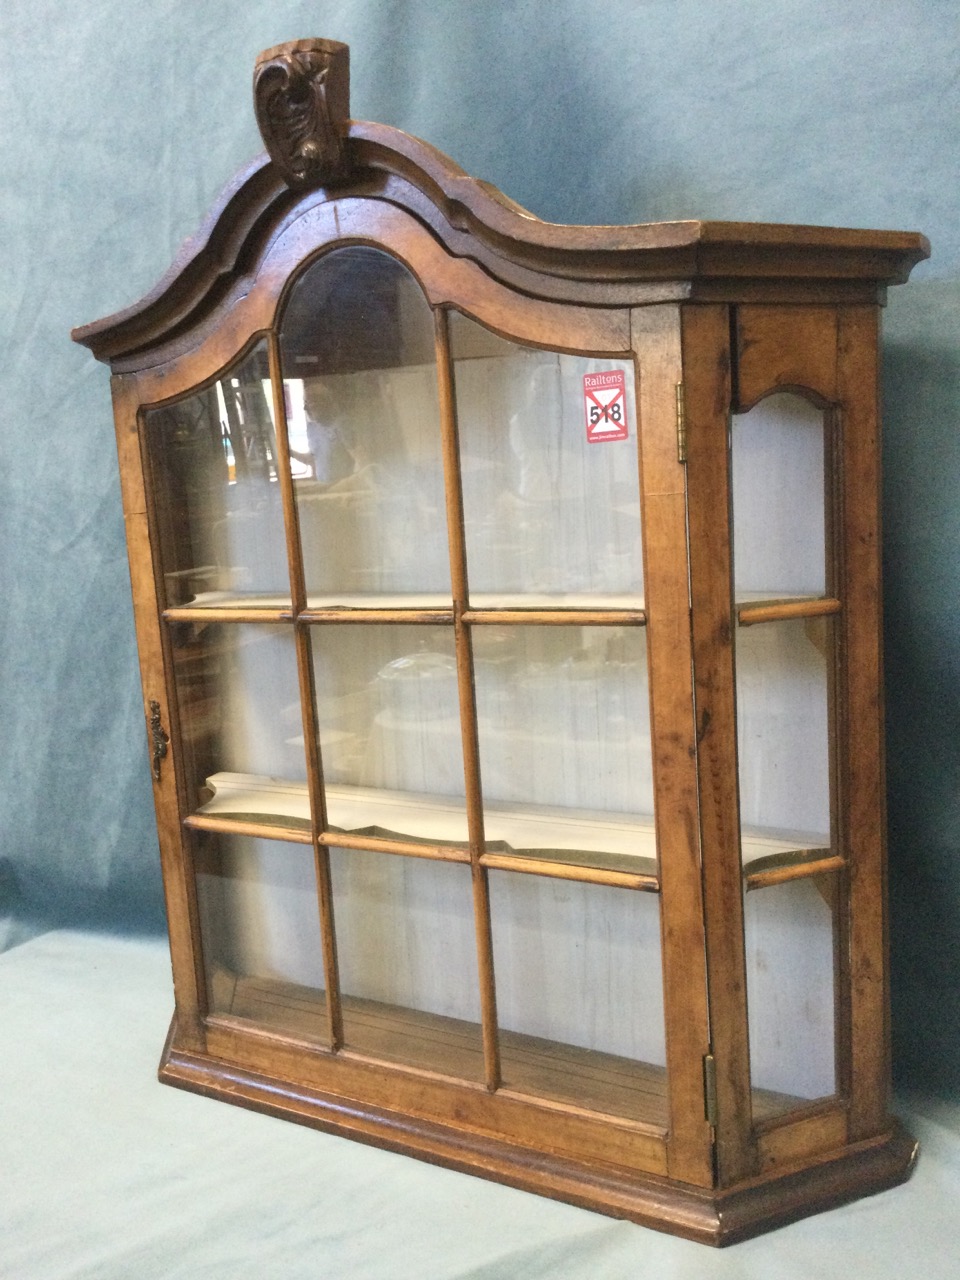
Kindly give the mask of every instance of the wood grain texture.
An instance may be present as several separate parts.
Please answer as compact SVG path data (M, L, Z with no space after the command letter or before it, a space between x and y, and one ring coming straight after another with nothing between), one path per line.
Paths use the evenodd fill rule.
M713 1181L712 1141L704 1110L702 1061L709 1047L697 787L696 746L690 654L690 613L687 587L686 512L686 474L677 454L676 385L683 378L680 313L674 305L639 310L630 317L639 375L637 397L640 432L641 503L644 523L644 564L656 820L661 892L661 929L666 1021L666 1041L671 1123L668 1141L668 1167L672 1177L707 1186Z
M847 799L844 839L849 865L848 929L851 1075L850 1130L852 1140L869 1137L885 1128L890 1077L889 1044L885 799L883 759L883 724L881 622L879 377L878 358L879 313L874 307L843 310L840 326L839 387L843 424L842 463L846 492L842 534L841 590L846 606L841 622L841 651L844 657L840 678L842 792Z
M734 412L747 412L761 398L776 391L799 390L813 394L823 404L833 404L837 398L837 313L835 309L822 307L765 307L740 305L735 311L736 359L736 378L734 394Z
M751 1136L751 1121L742 886L741 882L733 625L734 616L731 541L731 475L728 442L730 389L730 318L726 307L688 305L683 308L683 377L686 411L691 614L695 691L706 949L712 1048L717 1072L717 1166L721 1186L737 1182L756 1172L756 1155Z

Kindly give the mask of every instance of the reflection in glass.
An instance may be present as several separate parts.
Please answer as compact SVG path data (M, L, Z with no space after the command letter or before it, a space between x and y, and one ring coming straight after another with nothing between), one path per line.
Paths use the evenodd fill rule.
M754 1120L759 1120L796 1106L803 1101L832 1095L835 1091L834 1007L834 911L835 875L824 875L765 887L745 894L745 930L750 1054Z
M653 813L653 795L645 635L642 628L598 627L475 627L474 656L481 771L488 845L504 837L515 849L517 836L501 837L502 813L511 806L541 820L530 825L526 840L531 847L568 847L571 839L585 850L650 854L652 850L638 843L639 816Z
M665 1122L664 1074L665 1042L658 898L651 894L502 871L490 872L491 909L504 1086L655 1124Z
M300 784L301 796L299 811L309 817L309 808L304 809L306 769L294 639L291 629L278 625L174 623L170 629L189 805L194 806L210 799L211 779L224 772L258 778L265 784L279 780ZM281 815L290 804L277 793L265 810ZM242 807L249 811L257 805L248 796Z
M262 340L230 371L208 387L174 403L144 412L146 435L156 497L156 520L167 606L227 604L267 605L290 602L289 581L266 345Z
M282 364L288 410L291 454L308 598L314 603L351 600L376 595L437 595L449 601L450 593L433 315L418 283L401 263L379 250L358 246L334 250L314 262L297 281L283 315L281 334Z
M586 596L591 601L636 605L642 595L636 405L633 362L567 355L521 347L497 337L457 312L450 315L451 352L454 358L469 582L473 604L575 603Z
M825 425L823 412L796 394L780 393L761 400L752 410L731 418L735 594L742 601L760 597L821 596L827 591L826 568Z
M480 1080L484 1077L470 869L462 865L333 848L331 856L345 1043L346 1047L374 1057L407 1063L463 1078Z
M194 832L198 903L210 1013L249 1019L263 1026L303 1038L328 1040L321 944L313 856L309 847L238 836Z
M320 743L330 826L348 831L374 826L390 834L429 838L443 842L467 840L463 762L453 628L406 625L387 626L338 624L311 628Z

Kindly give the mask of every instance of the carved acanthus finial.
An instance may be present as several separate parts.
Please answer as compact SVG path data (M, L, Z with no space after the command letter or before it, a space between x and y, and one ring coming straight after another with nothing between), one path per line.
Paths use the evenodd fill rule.
M299 188L333 181L344 168L342 127L349 118L349 47L342 43L320 39L307 39L276 46L258 55L254 71L254 99L256 118L268 152L290 186Z

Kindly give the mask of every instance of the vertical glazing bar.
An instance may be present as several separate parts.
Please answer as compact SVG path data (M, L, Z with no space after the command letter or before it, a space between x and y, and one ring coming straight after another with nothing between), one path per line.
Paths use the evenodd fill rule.
M269 367L273 400L278 481L282 499L293 611L294 618L302 611L306 603L298 518L290 462L285 399L278 338L272 331L269 335Z
M285 400L278 340L275 333L270 333L269 362L274 409L278 475L283 505L294 621L300 695L312 820L313 846L326 987L326 1005L331 1046L336 1049L343 1045L343 1030L329 851L316 837L326 828L326 811L317 722L310 635L297 618L306 605L305 584L298 517L289 454Z
M499 1087L501 1076L489 893L487 872L479 863L484 847L484 837L471 630L462 617L468 602L467 573L457 417L446 311L436 311L436 352L442 437L446 508L454 614L455 644L466 793L466 805L473 888L486 1085L492 1091Z

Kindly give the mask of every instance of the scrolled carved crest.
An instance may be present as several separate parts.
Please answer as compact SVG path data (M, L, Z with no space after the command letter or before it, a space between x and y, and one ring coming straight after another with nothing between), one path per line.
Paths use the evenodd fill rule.
M338 42L317 39L292 42L265 51L257 59L254 71L254 103L258 125L270 156L290 186L300 188L332 182L345 168L342 127L349 118L349 47Z

